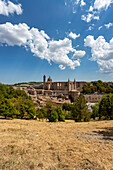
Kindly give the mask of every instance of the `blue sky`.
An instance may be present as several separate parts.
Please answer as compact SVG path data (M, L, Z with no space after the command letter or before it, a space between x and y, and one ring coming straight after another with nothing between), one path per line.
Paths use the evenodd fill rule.
M67 80L69 77L72 81L76 78L77 81L90 81L94 80L113 81L113 17L112 13L113 9L113 0L59 0L29 0L25 1L21 0L12 0L8 1L4 0L0 0L0 83L11 83L35 81L41 81L44 74L48 77L50 74L54 81L61 80Z

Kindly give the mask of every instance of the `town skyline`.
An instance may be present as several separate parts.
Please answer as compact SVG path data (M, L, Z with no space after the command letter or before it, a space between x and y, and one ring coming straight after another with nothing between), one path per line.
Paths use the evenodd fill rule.
M46 77L45 82L47 82L49 78L51 78L53 82L69 82L67 81L74 82L72 81L81 82L88 82L86 83L91 82L98 81L107 82L105 83L109 82L113 82L113 81L109 81L95 80L88 81L80 80L76 80L76 78L72 79L69 78L69 77L65 80L60 79L62 80L56 79L53 77L52 78L50 74L49 76L44 75L43 76L41 81L28 81L30 82L26 81L14 83L15 84L20 84L27 83L25 84L30 83L43 83L44 81L44 76ZM0 81L0 83L1 83L1 82ZM12 85L13 85L13 84L12 83Z

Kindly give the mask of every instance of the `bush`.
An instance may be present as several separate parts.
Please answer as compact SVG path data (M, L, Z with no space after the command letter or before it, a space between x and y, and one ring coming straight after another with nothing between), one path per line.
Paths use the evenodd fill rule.
M73 105L68 103L64 103L62 109L63 107L63 110L67 111L71 111Z
M56 122L58 119L58 115L56 111L54 110L52 111L51 112L49 118L48 116L49 122Z
M59 106L58 105L55 109L56 113L57 111L58 117L58 121L65 121L65 114L61 107Z
M72 114L70 113L69 113L65 115L65 119L69 120L73 120Z
M40 109L37 109L36 113L36 117L40 120L40 119L44 120L42 119L47 118L47 116L46 112L44 108Z
M82 121L86 122L89 122L91 118L91 114L92 116L91 112L85 112L87 113L83 115L86 115L84 116L84 120Z

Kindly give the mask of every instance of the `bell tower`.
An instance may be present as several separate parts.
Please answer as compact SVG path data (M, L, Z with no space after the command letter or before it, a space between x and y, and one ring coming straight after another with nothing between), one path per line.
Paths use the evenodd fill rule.
M44 74L43 79L43 89L45 89L46 77Z
M44 74L43 79L43 83L47 82L46 81L46 76Z
M74 78L74 90L76 90L76 80Z
M68 89L70 92L71 88L71 83L69 77L68 79Z

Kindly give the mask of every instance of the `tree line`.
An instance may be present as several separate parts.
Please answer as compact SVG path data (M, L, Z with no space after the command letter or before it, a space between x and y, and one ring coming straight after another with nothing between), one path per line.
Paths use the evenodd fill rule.
M96 104L94 105L96 106L93 106L92 118L95 120L97 118L99 118L99 120L103 119L108 120L113 120L113 94L110 93L110 94L103 95L102 100L100 101Z
M113 84L109 84L111 85L107 84L109 83L103 82L100 80L96 81L93 81L88 83L83 86L83 88L82 92L85 94L89 94L97 92L100 93L113 93Z
M65 119L68 119L75 120L75 122L87 122L91 120L113 120L113 94L110 93L108 94L103 95L102 99L92 107L92 111L93 112L89 111L87 103L83 94L80 94L78 98L77 98L73 104L65 103L64 103L62 108L59 106L55 107L55 103L54 105L51 101L47 101L46 106L42 109L40 110L39 108L38 117L41 119L46 118L50 120L48 121L52 121L54 122L58 120L59 121L65 121Z
M22 90L15 90L12 86L8 86L1 84L0 85L0 116L2 116L6 118L17 118L22 119L24 118L29 119L33 119L36 114L35 104L34 104L32 100L29 99L26 93Z
M29 99L29 98L25 92L21 90L15 90L13 87L0 84L0 116L5 118L9 118L14 119L12 118L23 119L37 119L41 120L45 119L51 122L61 121L65 121L65 119L71 119L76 121L74 122L86 122L91 120L89 119L96 119L100 120L103 119L112 120L113 118L113 94L109 94L103 95L102 100L100 101L92 107L92 112L89 112L88 108L87 103L83 94L80 94L73 104L65 103L64 103L62 107L58 106L54 103L53 102L48 100L45 107L40 107L40 109L36 103L35 105L31 99Z
M43 119L45 118L49 120L51 122L56 122L57 120L60 121L65 121L65 119L71 119L76 121L77 122L85 121L89 121L91 116L91 114L88 110L88 107L86 103L85 97L81 94L80 94L78 98L75 100L74 104L64 103L62 108L59 106L56 107L51 101L47 101L45 107L41 109L38 109L38 117L39 119Z

